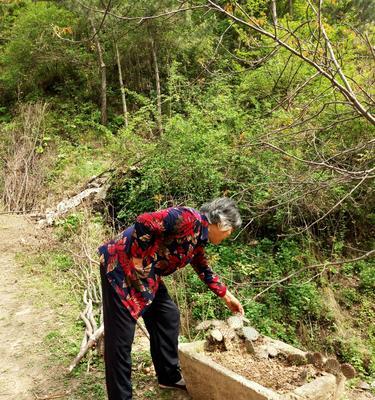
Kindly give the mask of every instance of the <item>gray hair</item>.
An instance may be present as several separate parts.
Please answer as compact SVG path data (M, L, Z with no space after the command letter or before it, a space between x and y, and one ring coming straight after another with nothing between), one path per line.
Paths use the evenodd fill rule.
M200 212L207 217L209 223L213 224L217 224L221 230L227 230L231 228L235 229L241 226L242 220L238 210L235 202L231 199L226 197L222 197L203 204L200 209Z

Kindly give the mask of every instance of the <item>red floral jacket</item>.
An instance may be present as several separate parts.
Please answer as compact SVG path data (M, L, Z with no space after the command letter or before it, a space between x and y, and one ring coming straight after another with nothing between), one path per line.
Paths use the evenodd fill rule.
M98 248L101 265L105 269L107 277L134 319L138 318L148 305L152 303L162 277L168 275L190 263L203 282L216 294L222 298L227 291L225 285L221 283L219 277L209 268L204 248L208 241L208 222L206 217L194 209L186 207L174 207L155 212L142 214L137 218L135 223L119 234L116 238L105 243ZM132 261L132 257L142 259L142 266L136 267Z

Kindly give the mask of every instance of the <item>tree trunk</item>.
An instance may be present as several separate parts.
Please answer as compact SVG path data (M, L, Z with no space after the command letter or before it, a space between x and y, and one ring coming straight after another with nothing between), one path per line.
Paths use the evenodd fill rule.
M157 108L158 112L157 121L159 134L161 134L163 130L162 121L161 99L160 79L158 66L157 57L154 40L152 38L151 40L152 54L153 56L154 68L156 84L157 96Z
M90 21L94 35L94 40L98 55L99 63L101 74L101 123L106 126L107 122L107 97L106 93L107 89L106 70L106 66L103 59L103 50L101 45L99 41L98 35L94 24L91 18Z
M288 0L289 9L289 13L292 18L293 16L293 0Z
M123 82L122 69L120 60L120 56L117 43L115 40L115 46L117 62L119 78L120 87L121 91L122 102L125 125L126 129L128 126L128 116L127 105L126 101L125 90Z
M271 11L274 25L276 26L278 24L277 15L276 0L271 0Z

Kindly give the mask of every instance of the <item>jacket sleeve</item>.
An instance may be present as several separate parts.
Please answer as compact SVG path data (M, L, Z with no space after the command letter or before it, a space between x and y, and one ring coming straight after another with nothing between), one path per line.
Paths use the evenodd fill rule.
M211 290L219 297L224 297L226 293L227 289L225 285L221 282L219 276L213 272L213 270L209 267L208 262L203 245L198 245L194 251L194 255L190 263L193 268L200 278L208 287Z

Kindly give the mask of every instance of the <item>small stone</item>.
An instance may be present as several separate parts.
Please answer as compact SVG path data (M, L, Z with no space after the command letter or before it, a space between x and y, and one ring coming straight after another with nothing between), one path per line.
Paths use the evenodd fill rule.
M257 330L251 327L243 327L241 331L240 329L240 336L244 338L246 339L244 340L256 341L259 337L260 336Z
M298 375L298 380L300 385L304 384L306 381L308 377L308 371L307 369L303 369Z
M331 373L335 375L339 373L340 371L340 363L334 358L328 358L325 362L323 366L323 369L327 372Z
M344 376L348 379L351 379L355 377L356 376L356 372L354 367L350 364L349 363L345 363L341 365L341 371Z
M257 358L262 359L268 359L269 354L268 351L268 346L264 345L262 346L260 346L255 350L255 354Z
M312 363L315 367L320 368L322 368L324 363L324 359L323 355L319 352L314 352L312 355Z
M255 354L255 350L253 344L251 340L247 340L246 338L245 343L245 345L247 352L251 354Z
M228 318L227 321L228 326L234 330L241 329L243 326L243 319L239 316L232 316Z
M287 360L290 365L294 365L298 366L307 364L307 360L308 361L306 357L300 354L296 353L294 354L290 354L287 356Z
M223 328L219 328L224 338L229 340L233 340L236 336L236 335L235 331L231 328L227 326Z
M371 387L368 383L364 381L360 381L357 386L357 388L361 389L362 390L370 390L371 388Z
M212 327L216 327L215 328L219 327L222 323L222 321L216 320L205 320L203 321L202 321L197 325L195 329L198 331L207 330Z
M309 352L307 353L306 354L307 363L309 364L313 364L314 360L313 353Z
M277 357L278 353L278 350L274 347L275 346L269 345L267 347L268 356L272 358Z
M214 329L209 332L209 337L215 342L222 342L223 340L223 335L220 330L216 329Z
M227 326L226 329L222 329L221 332L223 336L224 340L224 348L228 351L232 349L234 340L237 338L235 331L231 328Z

